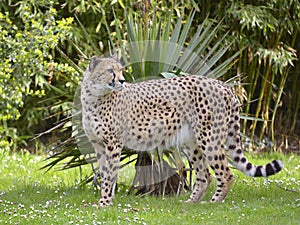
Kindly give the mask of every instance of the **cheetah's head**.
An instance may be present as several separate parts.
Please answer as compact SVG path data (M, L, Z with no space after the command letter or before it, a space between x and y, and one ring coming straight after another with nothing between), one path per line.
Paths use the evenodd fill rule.
M114 57L106 58L102 58L97 56L93 56L85 73L83 81L86 85L92 95L97 96L103 96L112 93L113 91L120 90L123 86L125 80L122 74L122 66L118 60Z

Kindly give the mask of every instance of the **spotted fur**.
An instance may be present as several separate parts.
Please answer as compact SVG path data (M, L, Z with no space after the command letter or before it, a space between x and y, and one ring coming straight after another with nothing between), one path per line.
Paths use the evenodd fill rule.
M111 205L114 195L114 189L117 178L121 151L124 146L133 149L143 151L150 151L156 148L167 148L175 146L182 146L187 152L196 174L196 182L188 202L198 202L204 195L212 179L208 168L213 168L216 178L217 189L210 201L214 202L220 202L224 200L234 179L233 175L229 167L224 150L225 143L227 144L229 155L233 161L234 166L251 177L273 175L281 170L283 166L282 161L276 160L262 166L255 166L248 161L243 154L240 142L240 128L239 103L229 87L219 81L201 76L191 76L154 80L132 84L124 83L121 64L115 58L101 58L94 56L91 60L83 79L81 97L84 129L96 152L99 164L101 181L101 198L99 202L100 206Z

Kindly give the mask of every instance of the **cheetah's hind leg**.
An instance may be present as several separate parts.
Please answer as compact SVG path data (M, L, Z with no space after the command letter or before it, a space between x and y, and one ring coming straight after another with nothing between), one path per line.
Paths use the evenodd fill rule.
M213 202L223 202L234 180L234 177L229 167L227 159L224 152L224 147L222 144L220 147L219 145L219 150L213 153L207 153L207 155L208 161L215 174L217 187L215 194L213 196L210 201Z
M186 147L188 151L190 160L192 165L195 171L196 176L196 180L195 185L193 191L190 196L190 198L185 202L199 202L204 196L208 187L212 180L211 175L209 171L209 166L202 152L198 149L196 145L192 145L187 147Z

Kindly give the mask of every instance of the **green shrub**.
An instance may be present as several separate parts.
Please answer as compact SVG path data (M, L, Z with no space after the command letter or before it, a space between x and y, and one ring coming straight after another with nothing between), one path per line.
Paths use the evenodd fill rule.
M16 17L10 12L0 13L0 55L2 60L0 62L0 93L1 97L0 106L0 149L10 149L15 150L18 145L22 144L37 131L36 126L57 109L57 103L55 99L50 99L60 95L59 90L73 89L78 83L78 73L71 66L56 61L54 55L56 46L61 42L68 37L73 19L69 18L60 20L56 20L57 11L50 5L45 6L44 11L34 11L35 6L29 4L25 5L20 3L18 8L13 9L18 12ZM43 103L44 98L49 100Z

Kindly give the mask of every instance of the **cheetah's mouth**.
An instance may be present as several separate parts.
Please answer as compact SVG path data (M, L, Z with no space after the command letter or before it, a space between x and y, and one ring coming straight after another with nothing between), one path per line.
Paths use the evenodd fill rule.
M113 82L109 84L109 86L114 87L115 87L115 81L113 81Z

